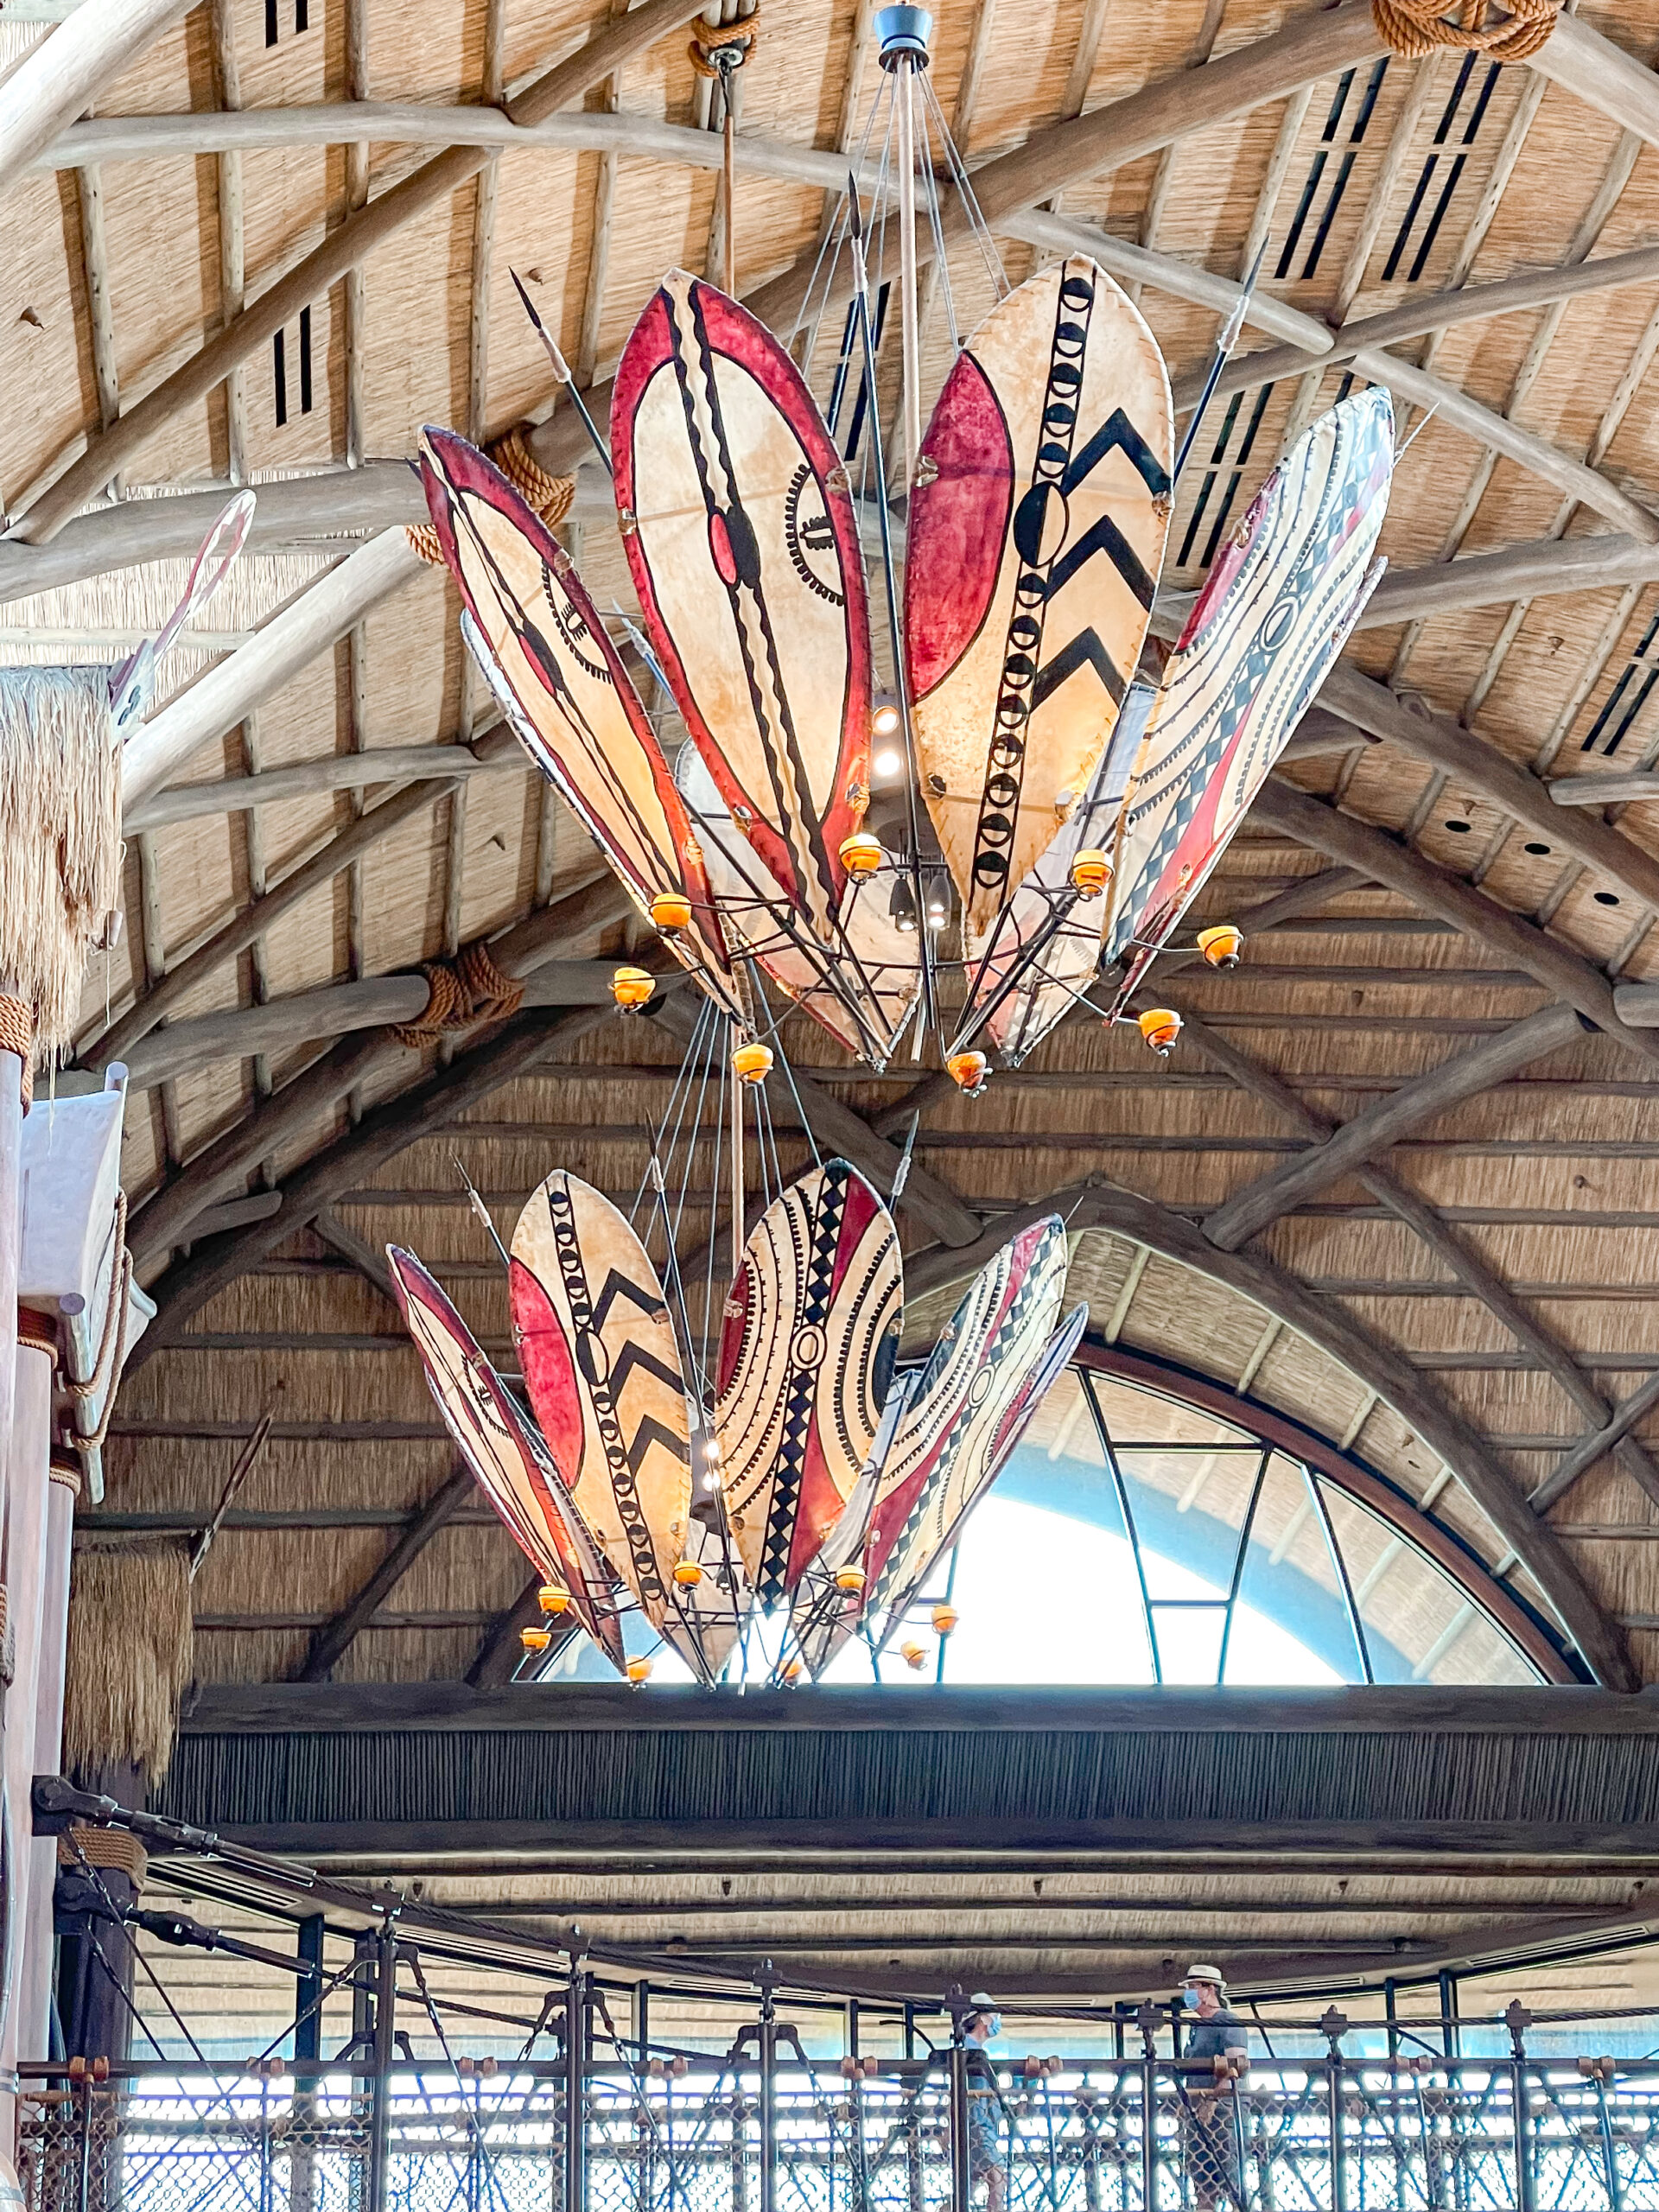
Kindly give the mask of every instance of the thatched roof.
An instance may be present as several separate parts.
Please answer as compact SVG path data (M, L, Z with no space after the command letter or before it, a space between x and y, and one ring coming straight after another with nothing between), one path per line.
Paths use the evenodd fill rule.
M1286 437L1354 378L1387 380L1417 435L1402 461L1383 544L1393 570L1341 672L1205 898L1250 938L1236 974L1171 966L1157 993L1191 1020L1166 1071L1128 1033L1076 1021L974 1104L906 1069L873 1079L804 1032L789 1046L889 1168L915 1084L925 1113L904 1226L937 1320L961 1249L1057 1191L1078 1198L1076 1276L1098 1331L1283 1408L1443 1515L1612 1682L1659 1675L1659 1478L1645 1414L1616 1449L1568 1459L1659 1366L1659 1215L1647 1185L1659 1039L1613 991L1654 975L1659 846L1648 810L1659 520L1652 400L1659 263L1642 257L1659 192L1659 0L1585 0L1531 65L1388 60L1366 9L1248 0L944 0L933 70L1016 280L1073 233L1132 281L1187 399L1241 272L1269 242L1255 321L1182 485L1166 594L1190 591ZM390 1238L425 1256L487 1344L507 1338L502 1285L450 1164L458 1151L498 1219L556 1162L612 1191L632 1188L678 1047L669 1024L541 1009L493 1040L422 1053L374 1027L334 1042L301 1021L202 1036L183 1023L397 973L499 930L560 961L622 950L631 935L577 829L485 721L442 576L391 550L370 594L341 555L417 511L404 462L424 420L525 440L556 472L582 454L506 276L518 268L584 382L598 385L663 270L709 257L718 141L667 0L639 11L653 37L514 138L489 107L620 22L602 1L406 12L270 0L272 13L200 6L153 38L10 191L10 400L0 433L7 658L115 653L169 603L202 516L166 497L248 474L273 489L238 580L163 674L175 690L332 589L340 610L286 681L251 689L129 817L124 934L86 983L79 1064L127 1052L136 1071L125 1166L142 1273L162 1312L119 1405L105 1510L205 1517L260 1415L276 1425L238 1507L288 1524L226 1527L194 1586L198 1672L213 1680L283 1676L365 1590L336 1672L385 1679L466 1673L526 1573L499 1530L451 1511L450 1459L372 1256ZM744 84L736 229L740 289L753 292L813 247L835 154L875 81L868 5L768 10ZM1586 1018L1494 1049L1497 1081L1431 1084L1340 1158L1348 1173L1198 1225L1324 1135L1557 1003ZM567 531L602 605L629 590L602 485L584 467ZM386 834L346 783L351 754L397 750ZM404 223L387 195L446 143L473 144ZM1611 808L1553 803L1554 779L1616 775ZM124 499L67 520L118 468ZM268 804L213 785L279 774ZM12 53L57 36L6 19ZM259 302L293 296L274 337Z

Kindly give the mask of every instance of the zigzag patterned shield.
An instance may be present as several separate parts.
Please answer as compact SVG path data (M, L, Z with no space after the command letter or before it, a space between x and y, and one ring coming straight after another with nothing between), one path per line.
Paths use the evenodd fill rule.
M995 1395L1001 1411L992 1421L977 1421L938 1475L930 1478L895 1542L881 1580L881 1600L888 1612L886 1642L914 1601L940 1553L955 1541L973 1508L990 1489L1020 1442L1046 1395L1071 1361L1088 1322L1087 1302L1079 1304L1037 1352L1034 1361L1023 1361L1025 1380L1010 1393L1000 1379Z
M1162 356L1139 313L1103 269L1075 256L1030 279L994 308L950 369L928 428L911 510L906 582L906 643L922 788L973 939L980 942L1088 785L1114 726L1145 636L1170 519L1173 411Z
M994 1444L1044 1352L1058 1313L1069 1260L1065 1225L1058 1217L1048 1217L1021 1231L982 1268L938 1340L905 1412L880 1476L865 1548L865 1616L891 1609L895 1592L909 1586L914 1556L945 1527L944 1502L980 1480Z
M902 1274L897 1229L877 1193L847 1162L836 1159L804 1176L769 1206L750 1236L728 1302L719 1351L715 1425L728 1520L762 1607L772 1607L789 1594L842 1512L871 1452L892 1375L902 1312Z
M428 427L422 434L422 479L439 542L464 600L463 627L502 709L531 756L582 823L642 913L658 893L680 891L692 902L691 925L668 942L722 1009L744 1018L747 996L731 974L724 940L712 905L697 837L635 690L568 556L493 464L454 434Z
M987 944L970 967L969 1000L951 1052L960 1051L982 1034L1015 1067L1077 1002L1098 969L1111 908L1110 887L1090 899L1081 897L1070 880L1073 860L1086 847L1110 852L1128 782L1156 694L1149 685L1132 684L1109 741L1083 799L995 922Z
M1382 572L1370 564L1387 507L1393 462L1393 410L1388 392L1378 386L1349 397L1315 423L1268 478L1207 581L1166 668L1125 805L1120 833L1109 958L1129 955L1129 974L1118 999L1126 999L1152 954L1133 950L1162 944L1202 886L1341 649Z
M818 938L831 943L844 878L838 847L860 821L868 796L871 677L867 602L856 523L841 461L805 383L784 348L751 315L718 289L676 270L664 282L626 342L614 379L611 432L620 528L643 617L688 728L733 815L792 910Z
M513 1330L532 1404L556 1464L569 1471L576 1509L654 1626L665 1634L679 1622L671 1570L685 1553L692 1495L688 1409L672 1324L655 1268L628 1222L601 1192L557 1170L531 1197L513 1232L510 1285Z
M461 1457L519 1547L545 1581L567 1588L575 1617L599 1648L622 1670L626 1659L613 1596L614 1578L572 1503L569 1484L441 1287L412 1254L389 1244L387 1253L397 1301L439 1412Z

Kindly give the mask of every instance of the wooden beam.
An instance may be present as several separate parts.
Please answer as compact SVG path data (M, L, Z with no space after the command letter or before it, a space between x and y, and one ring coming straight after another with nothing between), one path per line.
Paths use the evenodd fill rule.
M287 1053L305 1044L360 1030L413 1023L423 1014L430 995L427 977L419 972L391 975L270 1000L247 1007L176 1021L149 1034L127 1053L130 1087L141 1090L214 1063ZM530 971L521 1004L528 1007L610 1006L614 961L551 960Z
M1531 1494L1530 1502L1535 1510L1541 1512L1564 1495L1575 1481L1618 1442L1659 1401L1659 1374L1620 1402L1601 1429L1580 1440L1555 1465Z
M1319 700L1326 709L1411 753L1433 767L1471 782L1503 811L1601 875L1637 903L1659 910L1659 861L1608 824L1576 809L1565 812L1554 804L1546 782L1447 715L1416 713L1387 688L1349 664L1339 663L1321 689Z
M273 1251L283 1239L410 1144L532 1066L545 1052L563 1047L607 1019L610 1008L582 1007L553 1014L524 1014L464 1050L429 1079L369 1110L353 1128L306 1160L283 1185L283 1208L276 1221L257 1224L194 1248L188 1260L174 1264L156 1287L158 1314L129 1358L128 1371L168 1344L210 1299ZM404 1064L409 1049L372 1035L364 1046L337 1048L321 1090L336 1102L372 1074ZM136 1217L135 1232L145 1235L144 1249L152 1255L177 1243L176 1217L182 1210L186 1223L200 1206L190 1205L185 1183L196 1166L194 1162ZM234 1130L238 1157L245 1162L266 1155L259 1109ZM274 1109L310 1081L315 1070L268 1102ZM148 1227L149 1216L166 1201L166 1211L156 1225Z
M1532 68L1649 143L1659 146L1659 79L1636 58L1576 16L1564 12L1557 17L1550 39L1529 61Z
M162 1185L132 1216L129 1243L141 1264L151 1262L181 1241L183 1230L205 1206L232 1194L257 1163L270 1157L371 1077L393 1076L415 1064L415 1051L384 1032L372 1032L335 1048L223 1134ZM527 974L559 947L617 916L626 896L608 872L491 942L492 957L507 975ZM572 1038L583 1034L600 1008L567 1016ZM285 1225L301 1225L291 1212L284 1216Z
M404 823L415 817L451 785L434 781L414 784L393 793L347 827L323 841L321 847L269 887L264 898L241 911L156 980L111 1027L80 1047L77 1055L80 1065L103 1067L124 1058L219 967L237 957L278 919Z
M532 1577L524 1586L512 1606L496 1616L490 1624L465 1677L467 1686L483 1691L506 1687L524 1655L520 1630L543 1624L538 1600L539 1577ZM575 1623L550 1624L561 1644L575 1626Z
M481 773L527 772L532 765L512 733L505 733L508 742L482 753L468 744L446 743L378 747L345 754L331 754L254 775L172 785L143 801L124 816L124 829L130 834L219 814L234 813L327 792L471 777ZM1340 741L1351 747L1355 739L1350 729Z
M339 643L372 607L426 572L399 527L367 542L263 626L250 642L227 655L136 730L122 751L123 809L135 804L167 784L201 747L235 729L253 709L278 691L316 657ZM137 414L124 416L112 435Z
M1607 805L1645 803L1659 797L1659 774L1648 770L1622 773L1605 774L1589 772L1548 779L1545 785L1553 804L1563 807L1599 807Z
M1359 1169L1359 1179L1367 1190L1409 1228L1455 1279L1455 1286L1480 1302L1537 1366L1548 1374L1582 1414L1599 1427L1610 1419L1611 1408L1582 1370L1577 1358L1524 1305L1516 1287L1498 1274L1476 1247L1463 1239L1424 1198L1386 1168L1372 1165ZM1283 1116L1312 1143L1324 1143L1335 1134L1335 1125L1313 1109L1278 1074L1255 1059L1230 1039L1185 1012L1184 1035L1243 1089ZM1627 1436L1618 1445L1620 1463L1649 1497L1659 1502L1659 1468L1643 1446ZM1357 1286L1351 1292L1333 1292L1329 1283L1308 1283L1319 1294L1365 1295ZM1413 1354L1415 1363L1423 1365L1421 1354Z
M1204 1233L1220 1249L1232 1250L1261 1234L1281 1215L1376 1160L1407 1133L1502 1081L1574 1038L1588 1026L1573 1007L1558 1002L1450 1058L1343 1123L1329 1138L1236 1192L1205 1218Z
M1632 1690L1641 1682L1623 1637L1553 1532L1535 1516L1497 1455L1427 1377L1332 1302L1313 1294L1298 1278L1260 1253L1221 1252L1185 1217L1135 1192L1092 1176L999 1219L979 1245L953 1253L937 1249L918 1255L906 1266L907 1296L912 1297L967 1278L1014 1233L1056 1211L1073 1228L1105 1227L1239 1293L1334 1358L1397 1412L1450 1466L1533 1576L1598 1680L1616 1689Z
M85 451L31 506L22 531L31 543L45 542L181 410L206 398L234 368L312 301L327 290L410 220L446 200L483 168L490 156L486 149L453 146L343 222L300 262L257 296L229 326L213 335L178 368L137 402L111 429L88 437ZM531 123L577 101L629 59L677 29L696 11L696 0L641 0L641 4L613 22L506 105L512 120ZM176 8L177 0L88 0L95 11L158 12ZM50 132L28 148L30 159L86 102L83 97L65 113L54 107ZM0 148L11 87L32 64L27 62L0 92Z
M188 0L84 0L12 70L0 87L0 194L8 192L70 124L95 104L99 89L115 79L156 39L185 13ZM104 483L117 472L112 467L103 473Z
M1253 804L1252 820L1283 830L1305 845L1356 868L1485 944L1503 958L1531 973L1553 995L1563 999L1616 1040L1649 1059L1659 1059L1659 1036L1626 1027L1616 1015L1611 986L1601 972L1569 948L1451 872L1439 868L1395 837L1286 784L1269 779Z
M353 1597L315 1631L296 1679L307 1683L325 1680L361 1630L365 1628L413 1563L462 1504L471 1503L477 1491L471 1471L459 1465L398 1536Z

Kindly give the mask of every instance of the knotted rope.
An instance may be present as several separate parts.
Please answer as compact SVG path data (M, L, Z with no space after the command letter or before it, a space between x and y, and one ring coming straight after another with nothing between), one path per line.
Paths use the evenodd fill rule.
M0 1052L15 1053L22 1062L22 1098L23 1112L27 1115L32 1102L32 1078L35 1038L35 1023L32 1007L18 999L0 993Z
M535 461L516 425L486 450L491 461L550 530L566 518L575 499L575 478L551 475ZM405 535L411 550L428 565L442 565L443 557L436 531L430 524L405 525Z
M714 24L699 18L693 19L688 54L696 72L705 78L724 81L732 72L741 67L753 54L760 10L758 5L733 23Z
M1371 0L1376 29L1392 51L1403 59L1421 59L1442 48L1487 53L1496 62L1522 63L1541 50L1553 32L1561 0L1506 0L1503 12L1487 0Z
M427 979L429 995L426 1007L415 1022L395 1026L392 1033L399 1042L419 1050L440 1040L444 1036L469 1029L480 1020L505 1019L517 1012L525 993L523 982L507 976L497 967L486 944L480 940L463 949L452 961L423 964L421 971Z

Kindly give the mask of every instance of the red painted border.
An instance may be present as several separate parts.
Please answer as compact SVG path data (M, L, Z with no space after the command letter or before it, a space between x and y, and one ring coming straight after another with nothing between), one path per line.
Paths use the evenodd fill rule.
M1357 1503L1378 1515L1450 1578L1464 1593L1553 1684L1581 1686L1583 1680L1531 1612L1490 1574L1459 1538L1415 1505L1403 1491L1366 1464L1291 1417L1260 1401L1240 1396L1217 1380L1150 1355L1086 1338L1077 1350L1072 1363L1081 1369L1130 1382L1216 1416L1313 1467Z

